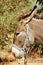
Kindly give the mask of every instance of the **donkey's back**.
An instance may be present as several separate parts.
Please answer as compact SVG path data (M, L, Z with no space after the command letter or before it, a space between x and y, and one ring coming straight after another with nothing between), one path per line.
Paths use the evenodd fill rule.
M41 44L43 45L43 20L39 20L35 19L30 22L29 23L30 28L33 30L34 34L34 39L36 43Z

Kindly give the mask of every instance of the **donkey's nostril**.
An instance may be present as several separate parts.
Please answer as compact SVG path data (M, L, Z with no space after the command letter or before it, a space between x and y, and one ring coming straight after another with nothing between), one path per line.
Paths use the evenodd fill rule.
M19 35L21 33L15 33L15 35Z

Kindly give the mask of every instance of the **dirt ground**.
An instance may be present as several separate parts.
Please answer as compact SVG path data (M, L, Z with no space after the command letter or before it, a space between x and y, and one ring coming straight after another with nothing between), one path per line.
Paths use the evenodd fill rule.
M27 62L27 64L26 65L43 65L43 56L37 55L36 53L31 55L30 53L30 56L27 57L27 59L25 59ZM24 60L24 59L25 58L17 59L16 57L16 60L9 62L0 62L0 65L25 65Z
M25 65L23 59L18 59L18 60L11 62L6 62L0 63L0 65ZM37 59L34 61L35 60L31 61L28 61L26 65L39 65L37 64L42 65L43 65L43 58L41 59L37 58L39 59Z

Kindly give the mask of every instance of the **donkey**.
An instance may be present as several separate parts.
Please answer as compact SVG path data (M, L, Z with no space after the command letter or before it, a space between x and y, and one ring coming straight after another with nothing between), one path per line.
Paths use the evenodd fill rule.
M15 34L16 38L16 41L14 42L15 44L20 46L21 47L22 45L24 50L26 48L26 44L28 46L27 44L29 44L29 51L31 47L34 42L37 44L39 44L43 45L43 20L38 20L33 18L35 13L37 13L37 10L41 8L38 8L38 5L36 4L31 13L30 18L29 16L28 20L19 22L17 25L17 30ZM41 0L37 0L39 1ZM40 1L39 3L41 3ZM42 2L43 2L43 1L42 0ZM19 43L20 44L18 44L18 43ZM24 44L23 45L23 43L24 43Z

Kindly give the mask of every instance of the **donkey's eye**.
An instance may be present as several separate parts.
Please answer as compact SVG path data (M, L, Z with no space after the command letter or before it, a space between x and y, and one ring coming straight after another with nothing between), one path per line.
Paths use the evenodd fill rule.
M15 33L16 36L20 34L21 33Z

